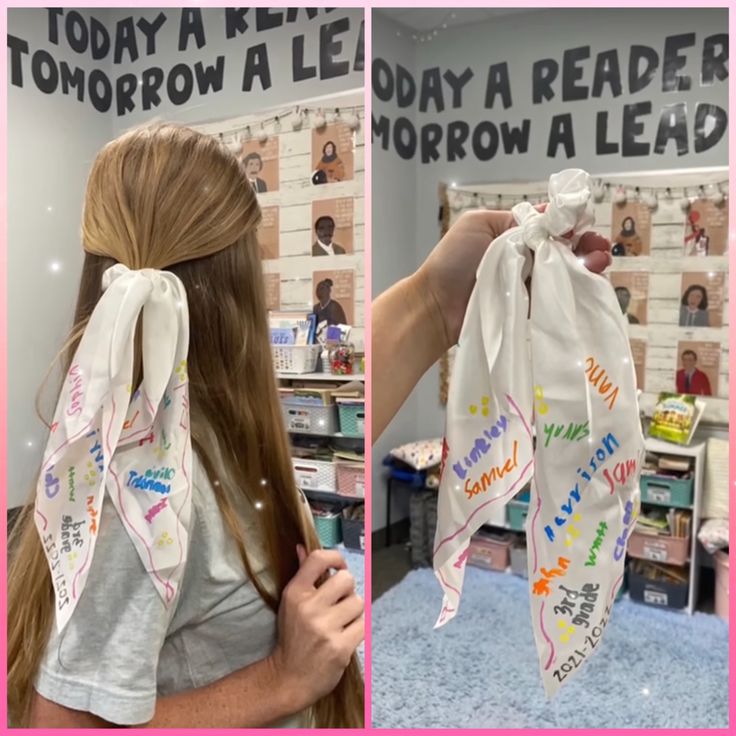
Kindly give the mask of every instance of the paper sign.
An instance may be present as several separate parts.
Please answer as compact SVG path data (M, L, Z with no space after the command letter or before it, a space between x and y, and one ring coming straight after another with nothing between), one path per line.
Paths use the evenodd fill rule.
M612 204L612 229L611 238L613 256L638 256L650 254L651 232L651 211L648 206L641 202L628 200L625 204Z
M280 234L279 223L279 206L261 207L262 219L258 229L258 239L261 250L262 258L266 260L279 259L279 238Z
M646 340L642 339L631 338L629 341L635 370L636 380L636 388L642 391L645 391L646 357L646 351L647 345Z
M676 392L681 393L706 396L714 396L718 394L719 371L721 352L721 346L719 342L679 341L677 350Z
M649 282L649 274L645 272L638 272L612 271L609 276L622 311L630 324L637 324L646 325L648 320L647 309Z
M349 180L354 177L354 161L355 133L346 124L329 124L320 129L313 129L312 138L313 183L325 184Z
M725 274L721 272L690 272L682 274L680 305L679 310L679 327L721 327L723 319L723 307Z
M352 196L338 199L316 200L312 202L312 223L313 233L312 256L328 255L328 251L319 243L332 247L335 255L340 255L353 252L354 203Z
M263 144L254 138L244 142L239 155L244 164L249 179L254 190L259 193L278 191L279 187L279 135L269 135L268 139Z
M354 269L344 269L342 270L326 270L313 272L313 292L315 296L315 301L313 312L317 314L318 322L326 321L330 324L354 324L354 307L355 273Z
M270 311L278 311L280 308L280 274L276 273L265 273L264 276L266 309Z
M718 205L707 199L697 199L692 202L687 215L684 236L684 256L695 256L723 255L726 251L728 232L728 199Z

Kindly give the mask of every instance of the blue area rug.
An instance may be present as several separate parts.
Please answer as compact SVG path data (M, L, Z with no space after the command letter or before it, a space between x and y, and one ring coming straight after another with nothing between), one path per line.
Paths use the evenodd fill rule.
M625 598L616 604L599 649L551 702L546 700L540 678L531 625L527 582L515 576L468 567L460 609L456 618L440 630L432 630L440 609L442 593L431 569L415 570L372 605L372 708L374 728L523 728L546 727L583 728L726 728L728 723L728 625L715 615L680 613L643 606Z

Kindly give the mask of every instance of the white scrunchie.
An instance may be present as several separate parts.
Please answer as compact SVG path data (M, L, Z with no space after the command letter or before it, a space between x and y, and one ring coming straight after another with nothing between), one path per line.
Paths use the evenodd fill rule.
M35 520L50 567L56 602L56 625L61 632L73 613L84 588L93 558L105 488L156 588L167 606L174 601L184 570L188 537L187 531L191 510L191 474L192 456L189 417L187 362L189 339L189 318L186 294L182 282L172 273L149 269L134 271L119 263L104 272L102 284L104 291L90 318L63 384L45 453L36 493ZM142 309L143 383L132 396L135 327Z

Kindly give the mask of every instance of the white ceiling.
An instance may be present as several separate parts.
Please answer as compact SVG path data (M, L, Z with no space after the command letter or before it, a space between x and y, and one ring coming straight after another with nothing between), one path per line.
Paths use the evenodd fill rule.
M448 27L488 21L502 16L533 11L537 8L383 8L377 8L373 10L408 28L421 32L437 29L441 29L443 24L447 24Z

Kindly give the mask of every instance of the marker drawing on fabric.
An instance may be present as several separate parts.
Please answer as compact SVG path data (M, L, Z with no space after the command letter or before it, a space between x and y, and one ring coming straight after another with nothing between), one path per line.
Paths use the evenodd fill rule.
M452 540L467 528L475 515L490 504L497 501L504 499L514 492L519 484L524 478L529 468L533 465L533 461L530 461L522 470L517 480L511 486L507 492L501 496L486 501L473 511L462 526L453 533L439 542L434 551L433 555L436 555L439 549L446 543Z
M173 587L169 581L161 578L154 562L152 550L144 537L137 529L130 520L127 514L125 507L121 484L118 476L111 467L109 473L116 485L119 508L122 514L124 522L140 541L144 548L147 549L150 566L149 570L165 589L166 593L166 602L170 603L175 594Z

